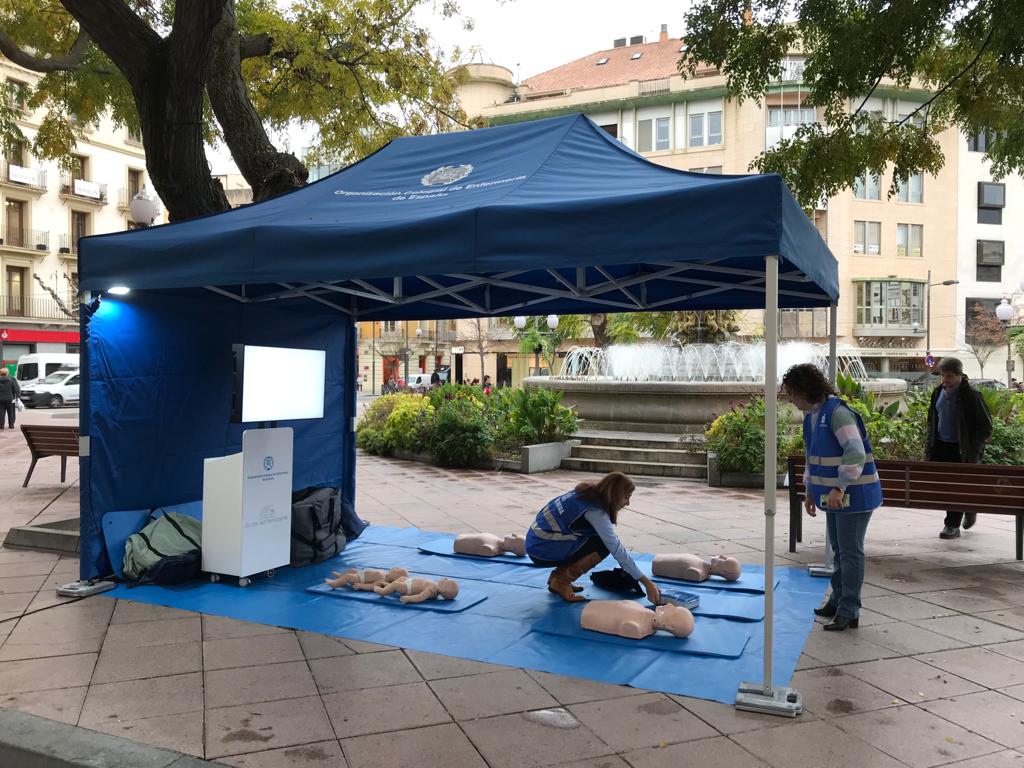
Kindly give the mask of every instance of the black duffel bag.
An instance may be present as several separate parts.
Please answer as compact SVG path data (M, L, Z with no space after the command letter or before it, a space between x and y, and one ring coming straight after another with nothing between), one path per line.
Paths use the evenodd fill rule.
M343 517L339 490L335 488L309 488L293 493L290 564L294 567L322 561L334 556L345 548L347 541L342 528Z

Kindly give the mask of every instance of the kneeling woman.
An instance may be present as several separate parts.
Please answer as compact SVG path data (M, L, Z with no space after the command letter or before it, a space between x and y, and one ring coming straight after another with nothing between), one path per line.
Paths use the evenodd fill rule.
M572 583L610 554L627 573L642 584L651 603L660 604L660 593L657 586L646 576L642 574L618 538L613 526L617 522L618 512L628 504L635 486L632 480L622 472L611 472L597 482L581 482L575 489L552 500L539 512L526 537L526 553L535 564L554 567L548 581L548 589L569 602L583 601L583 597L575 593L583 590Z
M818 368L810 363L790 367L781 383L794 406L804 412L803 433L806 447L805 508L809 516L816 516L816 508L825 511L827 534L835 555L830 597L827 603L814 611L816 615L833 618L823 629L833 631L858 627L864 571L864 538L873 510L881 506L882 492L869 441L861 418L844 403Z

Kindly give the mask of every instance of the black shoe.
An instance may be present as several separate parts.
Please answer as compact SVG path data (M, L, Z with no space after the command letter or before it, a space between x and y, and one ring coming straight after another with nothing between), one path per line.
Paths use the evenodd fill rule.
M939 534L940 539L954 539L961 536L961 532L959 527L953 527L946 525Z
M814 615L829 618L835 617L837 612L837 607L828 603L827 602L824 606L814 609Z
M829 623L824 625L823 629L826 631L843 631L849 628L858 628L859 624L859 619L850 619L841 616L837 616Z
M965 513L965 514L962 526L965 531L971 528L975 525L977 517L977 513Z

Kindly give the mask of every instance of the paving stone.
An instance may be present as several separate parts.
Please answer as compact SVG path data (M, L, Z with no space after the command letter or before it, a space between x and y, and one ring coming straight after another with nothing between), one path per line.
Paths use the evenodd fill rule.
M56 560L46 560L31 559L14 562L0 563L0 578L8 578L40 575L47 576L51 573L55 564Z
M358 654L375 653L384 651L397 650L396 647L346 638L341 638L346 645Z
M107 631L103 648L117 649L122 648L134 648L196 642L201 641L200 618L194 615L188 618L178 619L164 619L115 625L111 624ZM155 648L152 653L160 653Z
M1024 746L1024 709L1019 701L996 691L985 691L921 704L922 709L951 721L1005 747L1016 748Z
M275 626L243 621L225 617L203 614L202 623L203 640L219 640L275 634L288 634L290 630Z
M858 637L862 640L874 643L903 655L926 653L965 647L969 643L902 621L881 625L862 627L857 631Z
M218 759L218 763L238 768L347 768L347 764L338 741L324 741L314 743L248 754L222 757Z
M975 614L980 618L988 621L1015 629L1019 631L1024 631L1024 608L1016 607L1006 609L984 612Z
M402 651L394 651L311 660L309 665L320 692L326 694L382 686L422 682L418 672Z
M322 634L301 631L297 631L296 635L306 659L326 658L354 654L354 651L337 638Z
M860 630L849 630L839 633L822 631L819 626L814 626L804 646L804 652L830 666L889 658L901 655L895 651L860 637Z
M982 645L1024 639L1024 633L974 616L962 615L925 620L920 620L912 623L917 626L961 641L973 645Z
M486 768L486 764L475 748L456 725L444 724L391 733L360 736L344 739L342 743L350 768L462 768Z
M250 704L266 701L314 696L318 694L317 688L306 662L302 661L218 670L208 670L205 674L205 690L206 706L210 708Z
M988 688L1002 688L1024 683L1024 663L983 648L967 648L922 655L916 658L926 663L960 676Z
M349 737L389 731L396 731L451 722L451 718L425 682L361 689L356 697L348 693L324 695L323 701L338 739Z
M85 686L37 691L29 691L18 693L0 693L0 709L19 711L76 726L88 690Z
M605 755L599 757L589 758L577 761L555 763L553 768L630 768L630 765L622 757L615 755Z
M248 667L260 664L271 664L290 661L302 661L304 656L298 641L292 632L202 641L204 669L211 670L241 667Z
M134 741L180 752L198 757L204 757L203 742L203 713L198 711L130 721L116 721L97 723L83 727Z
M91 685L81 714L80 725L87 726L102 722L127 721L203 710L204 702L202 674L195 673L149 679L144 684L134 681Z
M87 685L91 678L98 654L94 653L48 658L0 662L0 691L7 693L14 693L76 687Z
M1006 599L1001 590L993 588L987 585L979 585L974 587L918 593L914 596L923 600L960 612L975 615L981 612L1011 607L1015 605L1014 601Z
M1024 753L1008 750L999 752L968 760L951 764L949 768L1024 768Z
M144 679L202 671L202 648L199 642L179 644L160 646L157 654L151 647L105 649L100 654L92 680L92 684Z
M163 606L118 599L110 620L111 625L148 621L180 619L198 617L195 613Z
M205 746L207 760L227 755L266 751L279 748L331 740L335 738L323 704L318 696L206 710Z
M766 728L791 726L819 719L814 713L805 710L799 718L781 718L775 715L769 715L737 710L734 705L669 694L669 697L710 725L721 734L727 735Z
M690 741L717 735L715 730L666 695L659 693L650 693L637 696L577 704L569 707L569 711L600 738L617 752L653 746L663 743Z
M804 709L824 719L859 712L872 711L903 703L894 699L893 695L846 673L844 667L826 667L795 673L790 685L802 693Z
M913 597L905 595L895 595L888 593L878 597L867 597L863 599L863 606L871 610L894 618L903 621L934 618L944 616L955 615L956 611L936 605L921 599L919 595Z
M724 736L684 743L627 752L623 756L633 768L677 768L681 766L700 766L700 768L766 768L767 764Z
M531 670L526 671L533 678L560 703L565 705L597 700L604 700L617 697L634 696L645 691L641 689L623 685L613 685L594 681Z
M0 661L3 661L73 655L85 653L99 653L103 643L102 630L92 636L78 637L60 634L54 642L37 633L21 632L15 630L0 649Z
M558 703L535 681L522 670L513 669L483 674L436 680L430 683L431 689L455 720L473 719L528 710L555 707Z
M526 768L551 764L554 755L563 763L610 754L612 749L566 710L560 709L542 710L463 722L462 728L491 768Z
M839 719L827 722L821 721L801 723L793 727L782 727L741 733L730 737L733 741L774 768L809 768L870 766L870 768L905 768L902 764L865 741L835 727Z
M916 706L905 706L837 719L836 723L839 728L861 738L913 768L924 768L974 757L1000 750L1000 746L949 721L931 714Z
M425 652L412 650L405 650L406 655L412 662L425 680L435 680L496 672L511 669L509 667Z
M950 673L913 658L898 658L843 666L842 671L869 683L899 699L912 703L972 693L983 690L981 686Z
M41 574L25 576L0 578L0 595L5 595L17 593L35 593L40 590L47 580L47 576Z

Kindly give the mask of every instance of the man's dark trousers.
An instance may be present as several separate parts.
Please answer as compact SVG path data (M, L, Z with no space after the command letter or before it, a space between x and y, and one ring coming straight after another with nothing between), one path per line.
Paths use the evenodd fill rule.
M940 440L936 440L930 459L934 461L960 463L962 459L958 443L945 442ZM964 512L953 511L947 510L944 525L953 528L959 528L963 520Z

